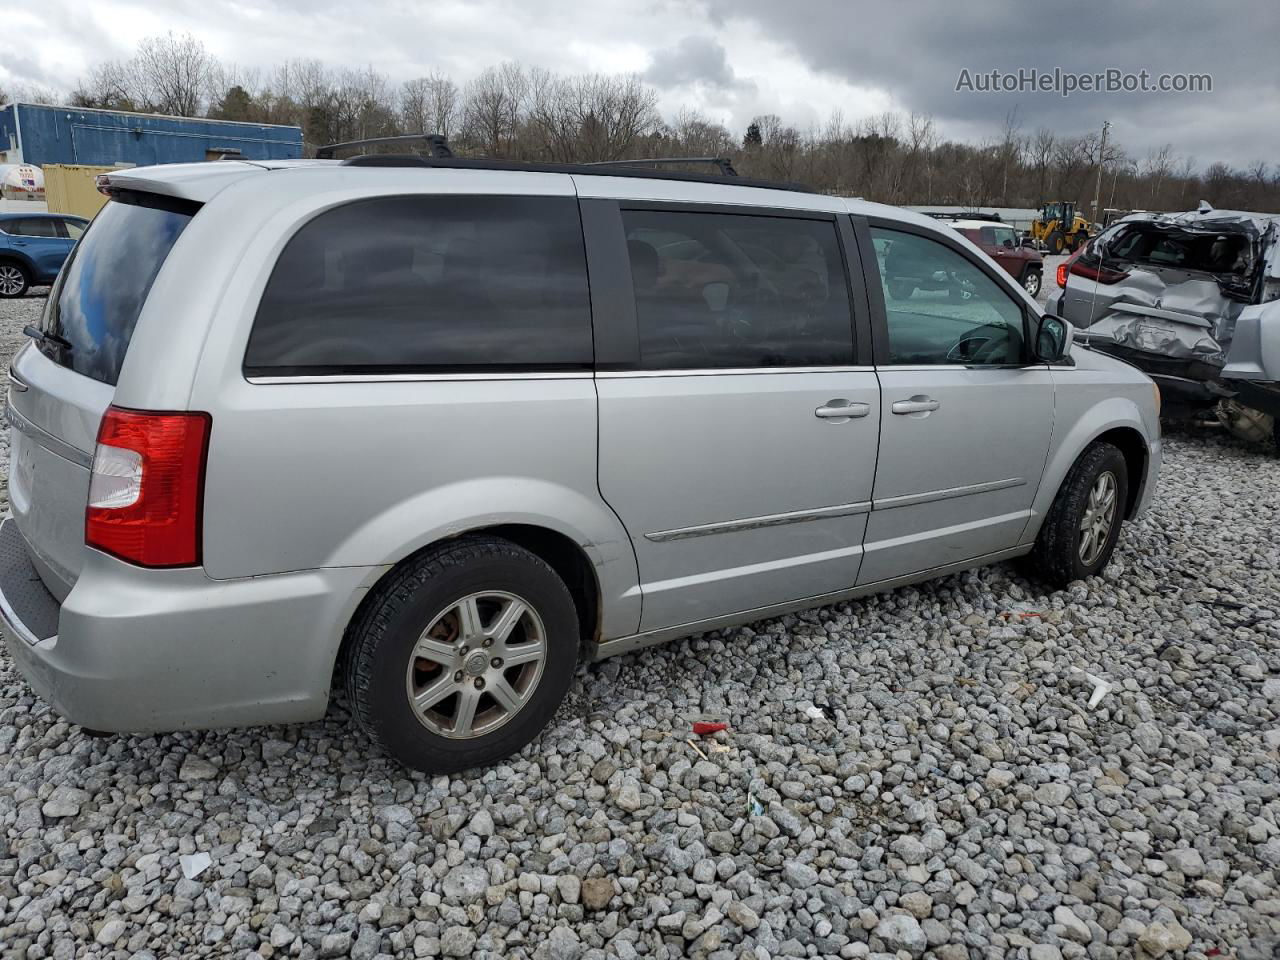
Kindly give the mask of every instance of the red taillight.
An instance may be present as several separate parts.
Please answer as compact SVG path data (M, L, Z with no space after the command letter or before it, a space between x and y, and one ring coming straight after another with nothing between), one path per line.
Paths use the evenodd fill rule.
M1114 284L1128 277L1128 272L1106 268L1100 265L1097 267L1077 261L1070 264L1070 274L1093 280L1099 283L1107 285ZM1065 277L1063 285L1065 286Z
M202 505L205 461L212 418L204 412L161 413L121 409L113 406L107 409L99 429L90 485L85 528L86 544L137 565L152 567L194 566L201 562Z
M1065 288L1067 280L1068 270L1068 262L1064 262L1059 264L1056 270L1056 279L1057 285L1061 288Z

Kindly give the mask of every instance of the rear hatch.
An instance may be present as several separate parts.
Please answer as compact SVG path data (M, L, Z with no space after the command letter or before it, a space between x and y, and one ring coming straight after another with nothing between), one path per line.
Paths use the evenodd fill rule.
M11 429L11 466L9 482L11 508L34 563L51 592L62 601L77 578L85 556L84 525L92 459L101 417L111 402L133 331L155 277L199 205L149 194L127 192L116 195L96 217L71 254L50 293L36 336L15 358L10 371L7 415Z

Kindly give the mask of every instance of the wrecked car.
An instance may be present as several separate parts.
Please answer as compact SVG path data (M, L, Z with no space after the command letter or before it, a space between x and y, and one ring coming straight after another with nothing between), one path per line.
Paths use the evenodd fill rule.
M1196 211L1170 214L1139 213L1120 220L1091 241L1067 268L1065 286L1051 295L1046 308L1076 326L1078 340L1137 366L1160 385L1168 416L1214 416L1236 435L1255 442L1272 435L1280 444L1280 214L1216 210L1203 201Z

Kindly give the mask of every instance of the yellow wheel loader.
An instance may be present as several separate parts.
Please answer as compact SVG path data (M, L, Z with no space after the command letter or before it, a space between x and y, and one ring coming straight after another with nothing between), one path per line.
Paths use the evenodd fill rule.
M1060 254L1074 251L1084 244L1090 236L1091 226L1087 220L1075 212L1075 203L1070 201L1056 201L1043 204L1039 217L1031 222L1031 237L1043 245L1050 254Z

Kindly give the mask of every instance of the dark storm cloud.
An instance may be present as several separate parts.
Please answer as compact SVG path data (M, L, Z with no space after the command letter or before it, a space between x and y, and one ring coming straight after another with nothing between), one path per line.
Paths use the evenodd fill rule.
M1131 155L1170 141L1179 153L1243 164L1253 159L1280 160L1280 72L1275 66L1280 38L1280 2L1259 0L1194 5L1084 0L1049 5L923 0L914 3L868 4L820 0L806 3L801 17L793 5L767 0L708 0L713 20L749 20L812 67L858 84L887 90L904 109L933 115L946 128L997 133L1006 115L1016 107L1025 132L1044 126L1069 136L1093 130L1109 118ZM1076 93L1068 98L1044 92L989 93L955 92L961 69L977 73L1056 67L1076 73L1103 72L1109 68L1152 73L1209 73L1214 81L1212 93Z
M730 67L725 48L713 39L697 36L687 36L671 47L655 51L650 65L643 78L658 87L665 88L702 83L715 87L730 88L735 82L734 70Z

